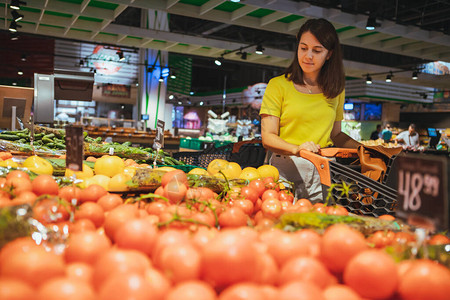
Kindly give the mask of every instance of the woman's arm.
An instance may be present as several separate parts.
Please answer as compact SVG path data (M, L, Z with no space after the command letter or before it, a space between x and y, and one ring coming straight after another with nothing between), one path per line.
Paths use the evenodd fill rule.
M343 132L341 130L341 121L335 121L333 127L330 137L336 147L345 148L358 148L358 146L362 145L362 144L353 139L349 136Z
M301 145L297 145L289 143L279 137L279 118L271 115L263 114L261 117L261 131L262 141L265 148L273 152L278 154L289 155L296 155L298 156L301 149L305 149L314 152L318 152L320 146L315 144L312 142L307 142Z

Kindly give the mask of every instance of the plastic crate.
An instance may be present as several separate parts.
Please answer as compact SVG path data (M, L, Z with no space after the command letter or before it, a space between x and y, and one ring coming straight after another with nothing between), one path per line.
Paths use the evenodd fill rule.
M190 139L182 138L180 140L180 148L186 148L190 149Z
M198 168L199 168L198 166L190 165L169 165L171 166L165 165L158 165L158 167L172 167L176 169L182 170L186 173L187 173L193 169Z
M189 149L198 150L203 150L204 148L204 141L197 139L191 139L190 141L190 145Z
M337 203L345 207L349 212L357 214L377 217L386 214L394 214L397 202L397 191L391 187L387 186L386 183L396 155L390 158L386 158L385 162L387 167L383 180L379 182L363 175L360 171L360 166L356 165L346 165L346 164L355 162L355 157L357 158L356 150L333 148L330 152L335 152L327 158L307 151L302 151L301 156L306 159L310 160L316 167L321 178L322 185L327 189L333 184L340 184L344 183L351 186L348 195L344 194L338 189L333 189L332 194ZM325 192L324 198L327 196Z
M173 157L178 160L182 161L187 164L192 166L204 168L206 169L211 161L215 159L223 159L227 160L229 159L229 155L225 154L219 154L196 152L176 152L178 153L173 153Z

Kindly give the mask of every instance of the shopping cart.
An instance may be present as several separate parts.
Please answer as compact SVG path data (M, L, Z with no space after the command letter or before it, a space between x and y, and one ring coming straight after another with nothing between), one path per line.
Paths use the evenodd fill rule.
M394 161L401 148L389 150L373 147L369 147L364 149L330 148L321 149L320 155L305 150L301 151L300 156L312 162L318 171L322 185L327 189L341 185L341 188L333 188L331 194L337 203L345 207L349 212L357 214L377 217L386 214L394 214L397 201L397 191L393 188L387 185L388 177ZM382 157L385 164L385 171L381 175L379 179L375 180L364 175L360 172L365 168L360 163L361 156L359 151L363 151L368 149L374 151L381 151L379 156ZM347 191L343 191L342 184L351 185ZM324 193L325 199L329 193Z

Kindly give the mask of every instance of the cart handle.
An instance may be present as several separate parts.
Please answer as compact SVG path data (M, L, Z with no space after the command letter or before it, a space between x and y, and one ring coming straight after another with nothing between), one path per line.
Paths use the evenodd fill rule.
M331 186L331 176L329 163L329 159L317 154L307 150L302 149L301 151L300 149L300 157L301 157L310 161L316 168L319 174L321 183L327 186ZM323 150L322 148L321 153Z
M357 149L351 148L338 148L333 147L329 148L326 148L320 149L319 154L326 157L338 157L343 158L358 157L358 154Z

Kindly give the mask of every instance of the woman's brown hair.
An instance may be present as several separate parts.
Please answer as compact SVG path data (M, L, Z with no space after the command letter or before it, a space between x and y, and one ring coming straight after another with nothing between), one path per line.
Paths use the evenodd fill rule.
M345 88L345 76L343 64L341 47L338 36L334 27L330 22L322 18L318 19L310 19L303 24L297 34L297 44L294 58L290 66L284 71L285 77L297 84L304 85L303 75L303 71L300 66L298 59L298 52L299 42L304 32L309 32L315 36L316 38L331 54L330 58L326 60L319 73L317 82L324 95L329 99L337 97Z

